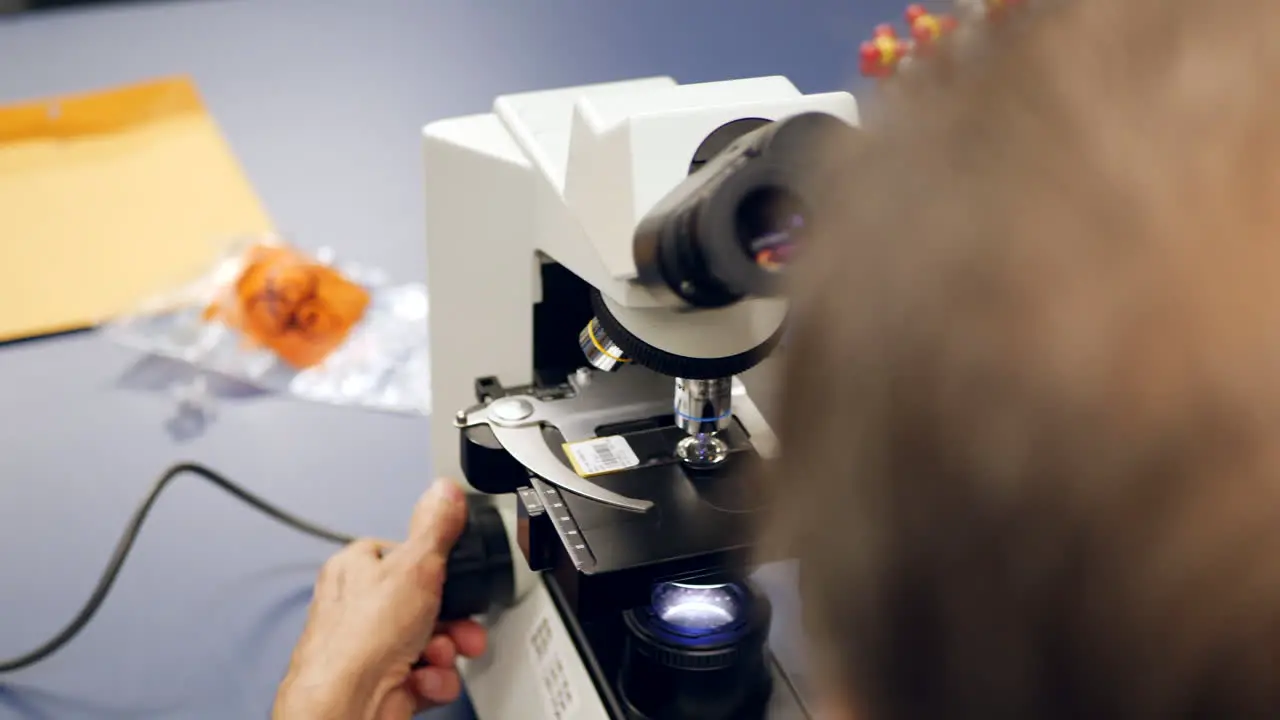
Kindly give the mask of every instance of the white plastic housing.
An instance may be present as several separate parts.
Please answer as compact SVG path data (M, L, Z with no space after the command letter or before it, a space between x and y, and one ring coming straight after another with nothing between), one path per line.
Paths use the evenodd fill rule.
M508 385L532 382L533 304L540 301L538 262L552 258L601 291L618 320L647 343L690 357L722 357L756 346L776 330L786 309L781 300L750 300L722 310L677 313L664 305L665 299L634 283L633 230L649 209L684 178L697 148L714 129L745 116L776 120L806 111L823 111L857 124L857 104L849 93L803 95L785 78L771 77L685 85L664 77L511 95L496 100L494 112L434 122L424 129L433 414L431 448L436 473L461 478L453 413L474 403L473 380L492 375Z

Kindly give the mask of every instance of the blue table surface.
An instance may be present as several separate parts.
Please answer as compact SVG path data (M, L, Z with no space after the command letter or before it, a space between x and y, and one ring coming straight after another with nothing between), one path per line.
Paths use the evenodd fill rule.
M854 79L857 45L876 22L897 17L902 6L882 0L649 0L645 2L417 0L193 0L186 2L124 4L101 10L47 13L0 20L0 102L89 89L171 74L191 74L280 228L307 246L329 246L413 281L426 277L419 128L433 119L485 110L500 93L666 73L685 83L782 73L807 92L846 88ZM206 463L299 514L352 533L396 538L432 474L425 419L370 414L254 395L225 399L202 432L175 432L173 400L153 384L159 369L93 333L0 347L0 388L5 416L0 423L0 656L12 657L51 637L84 601L135 505L161 470L182 458ZM42 664L0 679L0 718L264 718L304 618L314 572L333 548L283 528L203 483L184 479L161 499L107 603L78 640ZM461 705L432 713L433 718L467 717Z

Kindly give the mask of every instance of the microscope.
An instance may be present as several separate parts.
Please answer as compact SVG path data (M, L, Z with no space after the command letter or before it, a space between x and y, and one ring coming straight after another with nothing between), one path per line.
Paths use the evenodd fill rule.
M437 475L463 478L481 501L461 552L470 562L452 563L445 595L481 597L492 644L487 656L461 666L479 720L796 720L811 717L782 664L768 648L772 604L749 578L753 534L766 502L752 468L778 453L775 436L740 376L767 358L783 338L788 309L779 284L788 260L804 242L810 202L823 182L815 169L832 139L856 131L857 105L849 93L804 95L783 77L684 85L663 77L503 96L488 113L437 121L424 128L432 390L431 445Z

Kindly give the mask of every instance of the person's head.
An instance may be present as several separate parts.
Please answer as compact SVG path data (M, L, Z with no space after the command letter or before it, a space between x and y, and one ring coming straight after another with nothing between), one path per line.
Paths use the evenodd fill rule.
M770 480L780 499L773 529L799 563L806 621L829 688L842 693L854 720L1280 718L1280 89L1280 3L1273 0L1077 0L1049 4L988 38L982 48L914 67L856 147L839 148L842 169L815 238L798 262L780 430L784 456Z

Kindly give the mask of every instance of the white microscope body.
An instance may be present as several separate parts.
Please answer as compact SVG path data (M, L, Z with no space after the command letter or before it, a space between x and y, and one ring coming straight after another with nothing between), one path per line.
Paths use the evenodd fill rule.
M638 339L661 351L688 358L714 358L750 351L778 331L787 307L779 298L750 298L716 309L679 308L670 295L638 282L633 243L638 222L688 175L695 152L714 130L743 117L775 121L806 112L824 112L856 125L857 103L846 93L803 95L786 78L772 77L691 85L658 78L510 95L496 99L493 112L435 122L424 128L432 399L430 450L436 475L464 479L455 413L476 405L476 378L494 377L507 387L535 385L535 306L543 301L542 265L556 262L598 291L612 316ZM600 696L590 668L545 584L526 570L517 547L518 602L487 617L492 645L487 657L464 665L464 679L480 720L610 720L619 717ZM733 411L751 430L752 441L761 455L773 454L772 434L738 383L734 386ZM515 497L503 496L500 501L516 548Z

